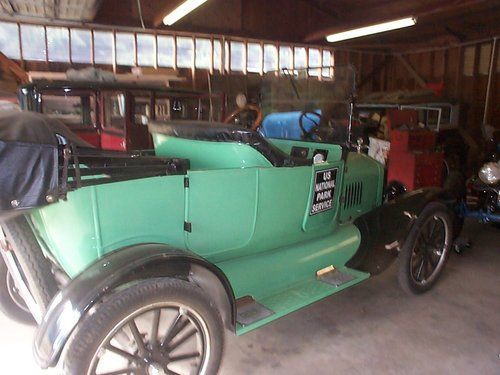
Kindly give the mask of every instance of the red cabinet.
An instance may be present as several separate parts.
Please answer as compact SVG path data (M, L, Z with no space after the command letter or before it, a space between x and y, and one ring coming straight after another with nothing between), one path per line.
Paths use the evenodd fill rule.
M414 190L422 187L437 186L442 186L443 154L439 152L433 152L436 141L436 133L431 131L420 129L413 130L393 130L391 134L391 146L388 161L388 181L398 181L402 183L410 190Z
M442 186L443 153L437 152L394 152L392 149L389 154L388 177L388 181L398 181L404 184L410 190L414 190L422 187L437 186Z
M391 150L397 152L427 151L431 151L435 148L436 140L436 133L432 131L421 129L416 129L411 131L405 130L393 130L391 134Z

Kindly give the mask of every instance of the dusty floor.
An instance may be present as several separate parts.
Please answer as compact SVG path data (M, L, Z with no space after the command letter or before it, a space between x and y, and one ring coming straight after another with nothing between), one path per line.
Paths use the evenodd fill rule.
M320 302L239 338L227 335L225 358L221 370L221 374L334 374L500 374L500 230L469 222L464 232L473 240L473 247L462 256L452 255L446 269L444 276L434 290L420 297L408 297L398 287L394 266L383 274L363 284ZM0 315L0 374L52 374L37 369L31 357L32 328L15 324Z

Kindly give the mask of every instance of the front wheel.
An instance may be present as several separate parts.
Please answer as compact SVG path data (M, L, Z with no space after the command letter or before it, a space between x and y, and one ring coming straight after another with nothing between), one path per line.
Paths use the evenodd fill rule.
M185 281L173 279L150 279L134 285L115 294L95 307L81 322L66 345L63 362L64 373L94 375L119 374L217 374L221 359L224 339L221 319L219 314L199 288Z
M432 202L426 206L414 224L403 246L400 256L399 274L398 276L400 284L405 291L410 294L419 294L430 290L437 281L443 270L451 249L453 238L453 224L448 210L446 206L437 202Z

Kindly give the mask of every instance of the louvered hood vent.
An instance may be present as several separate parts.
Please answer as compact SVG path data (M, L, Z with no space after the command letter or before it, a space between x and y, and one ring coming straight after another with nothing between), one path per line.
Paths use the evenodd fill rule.
M360 205L362 201L363 188L363 184L360 180L356 182L353 182L346 185L344 192L344 209L347 209L356 206Z

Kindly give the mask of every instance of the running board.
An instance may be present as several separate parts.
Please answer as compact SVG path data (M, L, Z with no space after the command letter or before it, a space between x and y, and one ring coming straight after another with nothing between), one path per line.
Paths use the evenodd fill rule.
M316 272L316 276L318 280L336 287L339 287L344 284L355 279L355 276L345 272L342 272L336 268L332 265L327 267Z
M257 302L252 296L246 296L241 298L236 301L237 313L236 322L243 327L251 324L268 317L274 314L274 312L263 305Z
M237 335L242 335L297 310L356 284L369 278L369 274L345 267L337 268L331 266L319 271L313 276L275 295L254 299L253 297L247 296L238 299L237 306L237 326L236 331Z

